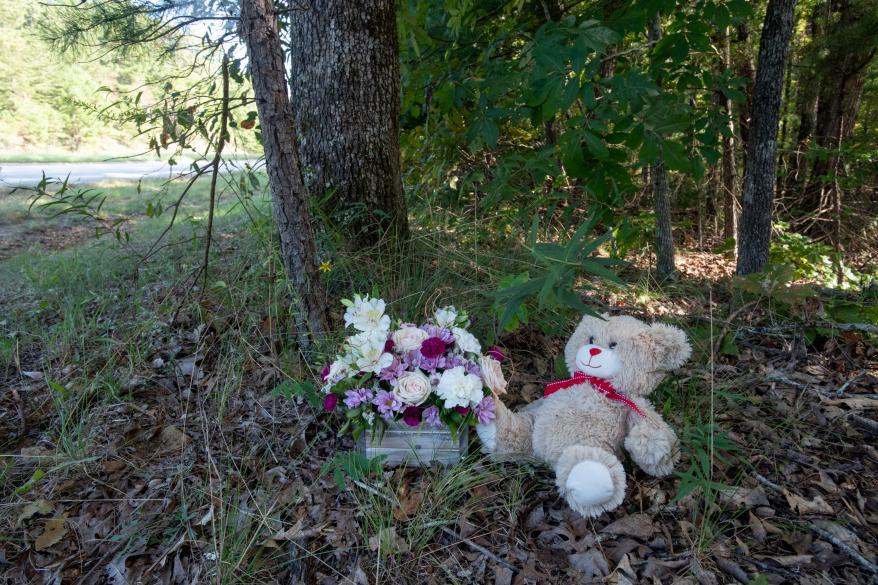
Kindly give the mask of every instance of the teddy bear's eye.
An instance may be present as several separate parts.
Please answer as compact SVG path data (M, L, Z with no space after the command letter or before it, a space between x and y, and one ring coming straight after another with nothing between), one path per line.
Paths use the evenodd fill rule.
M594 336L590 336L588 340L588 344L591 345L595 344L594 343Z
M617 342L612 342L608 345L609 349L615 349L617 345Z

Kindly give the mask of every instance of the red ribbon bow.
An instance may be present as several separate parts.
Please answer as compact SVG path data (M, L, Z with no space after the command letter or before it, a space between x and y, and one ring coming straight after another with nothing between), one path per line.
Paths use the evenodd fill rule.
M611 400L623 403L629 408L641 416L645 416L644 414L635 403L618 392L608 380L589 375L582 372L575 372L573 377L569 379L552 382L547 385L544 392L544 398L562 389L566 389L578 384L588 383L598 392Z

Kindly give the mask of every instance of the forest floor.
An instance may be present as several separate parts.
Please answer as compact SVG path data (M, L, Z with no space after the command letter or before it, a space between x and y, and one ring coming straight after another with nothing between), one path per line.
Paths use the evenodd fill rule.
M0 575L12 582L73 583L525 583L875 583L878 545L878 358L875 301L816 287L811 297L788 285L747 297L731 279L732 261L721 254L683 249L679 256L680 280L660 288L649 281L649 255L641 253L622 274L629 287L601 287L591 301L612 311L675 322L687 329L696 351L690 365L665 381L652 398L681 436L683 459L673 477L653 479L628 464L630 484L624 506L593 521L580 518L559 498L549 471L539 465L495 464L478 455L478 438L471 436L470 455L453 469L396 469L349 479L341 490L323 467L354 446L349 436L336 436L337 420L302 400L283 399L274 391L284 381L314 379L318 365L305 362L293 351L282 271L270 249L269 222L255 207L223 201L207 288L191 282L203 252L189 243L203 218L205 192L197 191L187 205L192 219L173 231L181 245L164 249L148 263L138 264L133 251L145 249L168 218L135 215L142 206L130 187L118 186L119 199L105 213L132 218L130 238L83 241L75 237L42 251L31 246L30 227L0 262L0 505ZM327 278L329 289L345 295L377 285L389 300L419 293L413 307L453 301L477 316L475 327L490 328L490 287L512 260L482 251L483 259L443 236L416 232L411 254L401 263L363 273L363 258L336 256ZM556 377L565 335L531 323L497 339L511 360L509 402L516 407L540 397L545 382ZM0 211L0 229L22 202L8 199Z

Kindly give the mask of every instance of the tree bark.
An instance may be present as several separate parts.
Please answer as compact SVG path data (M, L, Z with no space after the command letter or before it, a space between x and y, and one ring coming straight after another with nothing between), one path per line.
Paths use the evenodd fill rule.
M675 274L675 254L673 238L670 193L667 170L661 153L656 161L650 167L650 174L656 221L655 241L656 257L656 277L660 282L673 278ZM660 14L656 13L649 21L648 30L648 40L653 44L662 38L662 32ZM657 80L657 84L661 85L661 80Z
M737 233L738 206L737 195L737 177L733 114L732 101L728 96L722 95L722 107L728 119L728 135L723 135L722 144L722 171L723 207L723 239L727 241L734 238ZM731 68L730 34L727 28L723 35L723 47L722 51L723 67L727 69Z
M746 80L744 89L745 101L738 106L739 114L739 128L741 147L743 149L742 168L746 170L753 101L753 93L755 81L755 70L752 58L749 53L750 39L750 32L746 21L737 25L737 43L741 49L737 57L736 74Z
M383 237L404 238L408 236L408 222L400 169L400 75L394 0L365 0L361 2L342 0L312 0L292 10L290 23L292 72L291 91L297 131L301 140L300 152L307 185L316 196L326 195L324 206L356 244L373 245Z
M274 212L280 239L284 268L297 296L295 318L300 346L305 350L310 349L312 337L319 337L327 331L326 298L320 282L316 252L297 149L291 105L288 97L283 54L276 26L275 10L273 0L241 0L241 35L247 47L250 64L251 76L259 119Z
M783 80L788 47L792 32L796 0L769 0L762 32L753 96L750 135L747 147L748 153L743 192L743 210L739 228L737 268L737 274L748 274L762 270L767 262L771 235L773 206L776 176L777 138Z

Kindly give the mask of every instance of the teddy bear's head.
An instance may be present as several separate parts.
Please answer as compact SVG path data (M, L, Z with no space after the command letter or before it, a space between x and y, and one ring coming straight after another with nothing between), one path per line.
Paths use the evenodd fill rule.
M660 323L650 325L630 316L606 316L601 317L584 316L567 344L565 351L566 362L570 373L579 372L609 380L618 392L632 396L644 396L650 394L668 371L679 367L685 363L691 354L691 348L683 331L676 327Z

